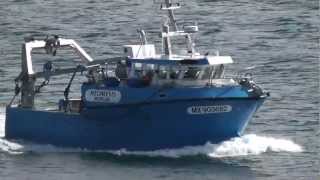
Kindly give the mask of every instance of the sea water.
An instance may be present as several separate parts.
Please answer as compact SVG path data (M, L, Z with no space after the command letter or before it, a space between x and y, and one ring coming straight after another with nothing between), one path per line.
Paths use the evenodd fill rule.
M38 144L21 140L9 141L4 138L5 105L12 99L14 88L13 81L20 71L20 48L24 37L34 34L44 38L46 34L57 34L61 37L75 39L95 60L122 55L122 45L138 43L136 29L144 27L149 41L161 47L157 32L164 18L159 11L159 4L144 0L110 0L106 1L90 0L63 0L55 1L33 0L9 0L0 2L0 180L30 179L34 180L51 179L128 179L132 180L167 179L295 179L315 180L319 178L319 54L319 9L317 0L270 0L250 1L246 0L214 1L201 0L193 1L183 1L184 8L177 10L176 18L197 21L200 31L195 37L198 50L203 53L215 54L218 49L221 55L231 55L236 63L227 69L229 74L239 70L252 73L255 81L269 91L271 95L250 122L243 136L234 138L219 144L208 143L198 146L142 152L130 151L123 149L116 151L91 151L83 149L65 148ZM66 75L58 78L52 78L49 86L44 88L37 96L38 108L56 108L58 100L63 98L63 91L70 76ZM39 50L34 57L35 70L41 70L43 59L52 58L56 67L75 64L71 60L78 61L75 56L70 56L68 51L58 51L56 58L41 55ZM79 91L81 78L76 78L70 94L73 98Z

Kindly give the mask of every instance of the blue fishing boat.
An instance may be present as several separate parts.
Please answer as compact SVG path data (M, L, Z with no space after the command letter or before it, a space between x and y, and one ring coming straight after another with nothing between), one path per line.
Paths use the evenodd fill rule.
M120 149L135 150L150 150L174 148L197 145L202 145L208 142L217 143L241 135L245 129L249 121L262 104L269 94L257 85L249 76L237 77L227 77L224 72L226 67L234 62L230 56L212 55L207 54L203 55L197 52L193 40L193 34L198 31L198 25L188 23L179 28L173 12L180 7L180 3L174 3L170 0L165 0L161 8L168 13L168 20L163 23L160 34L162 41L162 53L157 53L154 44L148 43L146 33L142 30L138 30L140 37L141 43L136 45L124 45L123 50L123 56L100 60L94 60L73 39L64 39L57 36L40 40L33 38L26 38L22 46L22 70L20 74L15 80L15 94L6 109L5 138L10 139L20 139L28 141L65 147L72 147L96 150L116 150ZM73 74L68 81L62 97L55 109L47 110L38 109L35 100L35 95L40 92L41 88L51 83L49 78L64 74ZM36 49L44 49L47 54L56 55L57 50L71 47L84 63L70 68L55 68L54 61L47 61L43 63L43 70L36 72L33 67L32 51ZM86 80L81 85L80 99L69 98L70 89L76 75L85 76ZM172 49L172 38L180 38L186 39L186 52L182 54L175 54ZM37 83L38 79L43 79L42 83ZM19 101L16 100L20 95Z

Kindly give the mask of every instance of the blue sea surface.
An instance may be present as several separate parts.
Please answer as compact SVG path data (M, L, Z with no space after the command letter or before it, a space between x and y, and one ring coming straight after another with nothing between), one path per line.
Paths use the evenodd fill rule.
M87 150L63 148L20 141L8 141L3 138L4 134L5 105L11 100L14 90L14 79L20 71L21 45L25 36L36 35L43 38L48 34L56 34L61 37L75 39L95 60L122 55L122 45L139 43L137 29L144 28L150 41L161 47L161 40L158 33L160 23L165 20L165 16L159 9L159 1L133 0L9 0L0 2L0 180L28 180L59 179L63 180L112 179L148 180L153 179L219 179L223 180L254 179L296 179L315 180L320 179L319 128L319 2L315 0L258 0L254 1L244 0L208 0L180 1L184 7L176 11L177 19L198 22L200 32L196 34L195 41L200 52L214 54L218 49L221 55L231 55L236 63L229 68L229 72L245 70L252 73L256 82L271 92L271 96L265 103L249 124L243 136L218 144L207 144L200 146L169 150L162 150L147 152L129 152L125 150L92 152ZM37 95L37 103L41 109L56 106L57 100L63 97L63 92L70 75L52 79L52 84L45 88L43 93ZM59 51L55 61L57 66L72 66L77 59L64 51ZM35 68L42 69L41 60L52 58L36 52ZM81 78L77 78L72 90L71 96L76 96L79 89Z

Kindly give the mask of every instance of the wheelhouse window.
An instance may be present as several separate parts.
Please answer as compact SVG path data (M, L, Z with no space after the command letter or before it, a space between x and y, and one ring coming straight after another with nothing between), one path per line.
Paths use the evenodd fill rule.
M180 85L184 85L188 86L206 84L210 83L213 79L223 79L224 69L224 65L193 65L195 64L181 65L182 64L174 65L171 64L169 65L146 64L138 62L140 63L132 63L129 72L129 79L133 79L147 81L149 82L145 84L154 85L170 84Z

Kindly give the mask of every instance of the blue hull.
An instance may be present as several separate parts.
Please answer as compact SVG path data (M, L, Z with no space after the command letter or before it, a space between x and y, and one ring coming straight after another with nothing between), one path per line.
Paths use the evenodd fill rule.
M97 150L107 149L108 150L116 150L124 148L128 150L151 150L169 148L179 148L185 146L202 145L207 142L218 143L227 139L241 135L252 116L263 102L265 98L251 98L222 98L194 100L178 100L167 102L156 101L146 103L126 105L116 105L107 107L101 106L84 109L78 114L69 114L61 112L39 111L14 107L7 107L6 116L5 136L9 139L22 139L35 142L66 147L76 147ZM226 109L219 110L219 107L232 107L232 109ZM211 109L198 109L195 107L211 107Z

